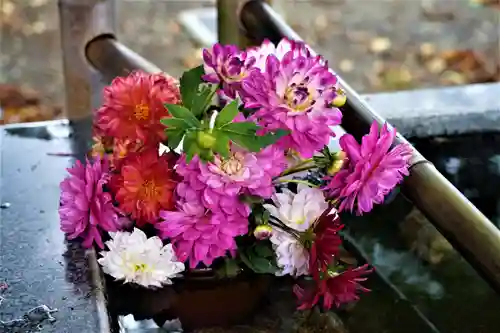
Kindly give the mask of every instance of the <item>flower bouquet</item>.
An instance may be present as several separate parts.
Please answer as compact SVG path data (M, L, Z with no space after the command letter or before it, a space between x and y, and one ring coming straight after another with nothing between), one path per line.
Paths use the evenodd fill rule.
M229 288L228 282L242 276L293 276L298 282L294 289L301 310L318 305L326 309L358 299L358 292L367 290L359 284L371 270L368 266L348 267L339 257L342 226L337 212L350 211L359 215L371 211L408 173L411 148L405 145L393 146L396 131L387 124L380 128L375 122L359 144L349 133L339 137L341 151L332 152L327 146L335 135L332 128L341 124L342 114L339 108L346 102L346 96L338 86L336 74L331 71L322 57L313 55L308 46L301 42L283 40L276 46L267 41L258 47L242 51L233 46L217 44L203 52L204 64L185 72L178 82L167 75L136 72L117 78L104 90L103 104L94 114L94 144L84 165L78 161L61 184L60 214L61 229L69 239L79 238L85 247L96 247L100 252L99 262L104 273L116 280L156 292L184 284L201 272L209 272L213 278L226 282L216 288ZM232 308L246 295L232 295Z

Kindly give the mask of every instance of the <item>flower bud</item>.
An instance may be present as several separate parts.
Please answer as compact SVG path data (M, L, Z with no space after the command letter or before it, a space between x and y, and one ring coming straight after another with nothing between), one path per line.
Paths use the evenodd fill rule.
M346 155L343 151L339 151L341 152L338 152L333 155L334 159L330 166L329 166L327 171L329 175L333 175L340 171L343 167L345 162L346 156Z
M272 234L272 228L268 225L260 225L256 227L254 231L254 236L259 240L264 240L269 238Z
M339 88L336 90L337 94L333 100L332 100L331 104L336 107L340 107L344 106L347 100L347 98L343 90Z
M197 143L200 147L205 149L209 149L213 148L216 142L216 138L210 133L200 131L200 132L197 133Z

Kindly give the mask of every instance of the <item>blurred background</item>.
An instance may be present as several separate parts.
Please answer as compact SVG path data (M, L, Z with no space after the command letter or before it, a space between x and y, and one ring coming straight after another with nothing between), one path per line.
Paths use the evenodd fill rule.
M331 65L357 90L362 93L413 89L424 87L459 85L472 83L500 81L500 33L499 26L500 0L274 0L275 5L295 30L329 60ZM8 123L51 119L61 117L63 100L62 68L57 0L1 0L0 41L0 104L3 108L3 122ZM193 66L201 61L201 50L182 27L178 20L179 14L189 9L214 6L215 0L196 1L188 0L121 0L117 2L119 40L169 73L178 76L185 67Z

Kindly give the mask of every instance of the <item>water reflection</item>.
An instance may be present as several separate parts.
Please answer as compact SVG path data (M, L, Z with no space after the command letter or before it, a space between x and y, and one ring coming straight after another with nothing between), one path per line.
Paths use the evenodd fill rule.
M398 280L408 285L414 286L417 291L427 295L434 299L439 299L443 297L444 293L444 289L441 283L433 279L429 272L423 266L421 261L414 255L406 251L396 251L385 247L381 244L374 241L374 240L363 239L359 240L363 247L371 248L372 264L379 269L381 269L392 279Z
M455 252L431 224L421 214L416 212L403 197L400 196L390 204L378 207L374 213L360 218L344 216L344 221L347 225L347 233L367 255L369 261L392 283L443 333L468 333L472 332L497 333L500 326L500 299L466 262Z
M478 208L492 221L500 228L500 149L500 133L483 133L481 134L460 136L449 138L436 138L414 141L417 149L423 153L425 157L435 164L436 168L451 182Z

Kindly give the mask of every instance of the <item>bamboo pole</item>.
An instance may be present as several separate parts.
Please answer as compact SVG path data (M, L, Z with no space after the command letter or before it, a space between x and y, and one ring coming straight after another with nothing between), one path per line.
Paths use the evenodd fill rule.
M88 40L100 35L113 36L114 32L115 5L114 0L58 0L58 4L60 23L64 81L65 87L65 106L64 110L66 118L70 120L75 120L85 118L91 115L92 106L91 103L91 73L86 62L84 52L84 47Z
M239 29L238 20L236 13L241 2L240 0L217 0L216 9L217 7L217 21L218 41L223 44L231 44L241 46L245 45L245 41Z
M248 0L217 0L217 21L218 41L222 44L230 44L239 46L241 48L245 48L254 43L253 41L249 40L247 35L243 33L237 13L241 10L239 9L244 6ZM264 0L266 3L271 4L271 0Z
M85 55L88 63L102 75L107 82L111 82L116 76L127 76L131 71L140 70L149 73L157 73L162 72L161 69L114 39L108 36L101 36L91 40L86 44L85 51Z
M402 187L403 194L412 201L447 239L491 286L496 292L500 294L500 231L429 162L414 148L410 176L406 178ZM255 0L250 0L241 9L239 15L242 26L250 37L258 41L267 38L277 44L284 36L294 40L302 40L280 17L271 7L261 1ZM368 132L369 127L374 120L381 125L386 121L379 115L343 80L339 77L339 81L347 96L347 104L342 108L343 114L343 126L345 130L359 139ZM403 136L398 135L395 143L408 143Z

